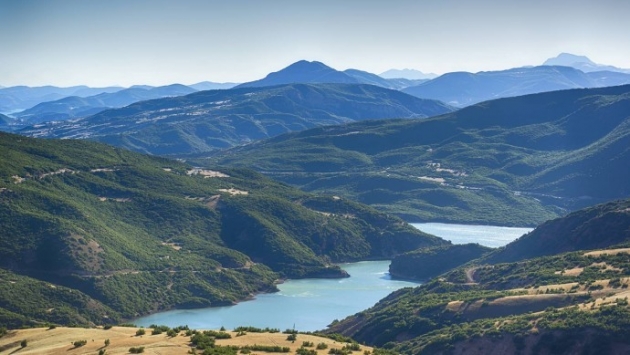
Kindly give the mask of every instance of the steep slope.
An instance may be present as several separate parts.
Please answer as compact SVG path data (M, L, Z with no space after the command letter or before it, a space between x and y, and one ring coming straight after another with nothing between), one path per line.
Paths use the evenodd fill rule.
M202 170L174 161L146 156L87 141L41 140L6 134L0 134L0 253L0 268L7 270L6 282L0 283L0 314L14 322L20 322L18 315L25 307L11 298L21 297L38 306L28 315L38 321L61 320L59 313L71 309L67 319L83 319L87 322L109 322L172 307L197 307L229 304L257 293L275 290L274 281L283 277L344 277L344 272L329 263L370 258L388 258L420 247L445 244L443 240L420 232L396 218L379 213L369 207L338 198L311 195L264 178L250 171L229 169ZM40 288L43 280L52 288L66 287L85 294L73 302L65 293L21 293L26 288ZM92 315L80 307L79 301L99 305ZM41 307L51 304L51 312L43 312ZM13 274L29 278L14 281Z
M238 145L292 131L296 131L314 127L369 119L398 117L421 118L450 112L453 108L440 102L419 99L400 92L367 85L321 84L293 84L273 87L232 89L200 92L185 96L140 102L121 109L109 110L76 122L44 125L22 131L26 135L61 138L88 138L142 152L161 155L180 155L205 152Z
M569 90L495 100L472 106L450 114L425 120L398 120L359 122L342 126L324 127L286 135L223 152L215 159L222 164L250 167L307 190L343 195L415 221L443 221L519 225L535 225L563 213L567 209L572 210L591 204L629 196L630 162L630 85L610 88Z
M371 308L333 324L326 332L342 334L371 345L384 346L404 354L429 353L511 353L522 351L529 353L546 350L554 352L563 349L570 353L614 353L615 345L626 350L630 345L624 334L630 323L630 308L628 304L630 273L628 228L622 224L630 217L629 199L618 203L592 207L552 222L557 228L545 238L552 251L574 250L570 252L529 259L530 251L524 250L520 261L488 265L485 257L445 273L419 287L397 290ZM550 226L543 225L523 239L532 239L538 233L548 233ZM525 246L520 239L507 246L514 250ZM621 235L615 238L607 237L619 231ZM582 250L597 245L599 250ZM613 247L623 240L622 248ZM622 220L618 226L610 222Z
M402 254L393 258L389 268L389 272L392 277L406 279L411 279L423 281L437 276L442 273L478 258L492 251L492 248L482 246L478 244L465 244L461 245L448 245L425 248Z
M607 85L606 81L601 81L592 80L587 74L574 68L557 66L540 66L529 68L517 68L501 71L494 71L474 73L462 72L448 73L422 84L404 89L403 92L419 97L439 100L449 104L462 107L493 99L566 89L579 88L599 87ZM629 84L629 81L623 81L622 84Z
M134 87L111 93L101 93L94 96L84 97L72 96L54 101L41 103L31 108L13 115L21 120L23 124L34 124L47 121L64 120L92 115L110 108L117 108L126 106L135 102L166 97L179 96L192 93L198 90L180 84L151 88Z
M512 262L530 258L556 254L578 250L599 249L623 243L630 242L630 200L621 200L577 211L561 218L548 221L540 225L534 230L483 258L484 262L491 263Z

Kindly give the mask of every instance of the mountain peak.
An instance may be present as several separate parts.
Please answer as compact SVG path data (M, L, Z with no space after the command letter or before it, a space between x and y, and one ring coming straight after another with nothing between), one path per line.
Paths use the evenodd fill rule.
M585 56L566 53L561 53L556 57L547 59L543 64L545 66L563 66L572 67L587 73L601 71L608 71L626 73L630 73L630 69L624 69L608 65L595 63Z
M268 74L265 78L255 81L239 85L238 87L258 87L297 83L359 83L356 79L342 72L332 68L318 61L313 61L301 60L284 68L279 71Z
M578 63L585 63L591 65L598 65L585 56L562 52L556 57L547 59L542 65L549 66L572 66Z

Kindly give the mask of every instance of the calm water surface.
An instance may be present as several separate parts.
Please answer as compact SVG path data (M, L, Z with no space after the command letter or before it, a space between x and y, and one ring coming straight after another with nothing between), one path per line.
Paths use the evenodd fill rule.
M352 276L345 279L316 279L290 280L278 286L281 292L258 295L254 300L243 302L233 306L208 308L191 310L177 310L164 312L137 319L134 324L145 327L154 324L173 326L186 325L194 329L217 329L223 326L229 329L246 325L277 328L283 330L294 327L301 331L312 331L322 329L336 319L342 319L372 306L378 301L399 288L419 285L414 282L391 280L388 273L389 261L370 261L340 265ZM439 236L456 244L460 244L473 242L492 247L502 246L532 230L528 228L520 228L432 223L411 224L420 230Z
M314 279L290 280L278 286L281 292L258 295L254 300L243 302L233 306L186 310L177 310L164 312L137 319L133 323L139 326L148 326L152 324L162 324L170 326L186 325L195 329L217 329L223 326L229 329L244 325L278 328L283 330L295 327L301 331L311 331L323 329L335 319L341 319L370 307L393 291L403 287L417 286L417 283L395 280L391 280L388 273L389 261L370 261L340 265L352 276L344 279Z
M492 247L498 247L503 246L523 235L533 230L532 228L523 228L505 227L478 225L448 224L440 223L411 223L411 225L424 232L435 235L450 241L455 244L478 243L485 246Z

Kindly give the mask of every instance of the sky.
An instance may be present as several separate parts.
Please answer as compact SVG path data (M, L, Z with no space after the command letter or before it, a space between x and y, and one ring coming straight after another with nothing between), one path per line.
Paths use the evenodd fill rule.
M0 0L0 86L28 85L33 86L45 85L68 86L85 84L90 86L191 84L203 81L224 82L244 82L258 79L302 59L320 61L338 70L352 68L378 73L394 68L410 68L439 74L455 71L476 72L539 64L563 52L585 55L598 63L630 68L630 20L630 1L624 0L474 0L221 0Z

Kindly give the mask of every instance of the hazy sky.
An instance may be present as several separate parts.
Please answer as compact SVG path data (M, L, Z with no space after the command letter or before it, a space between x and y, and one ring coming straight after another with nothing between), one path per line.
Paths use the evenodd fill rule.
M588 56L595 62L630 68L630 0L528 0L390 0L386 1L366 0L177 0L0 0L0 86L53 84L63 86L82 84L94 86L146 84L155 85L175 83L191 84L199 81L240 82L257 79L301 59L321 61L339 70L353 68L379 73L392 68L413 68L426 72L473 71L492 70L537 64L564 51Z

